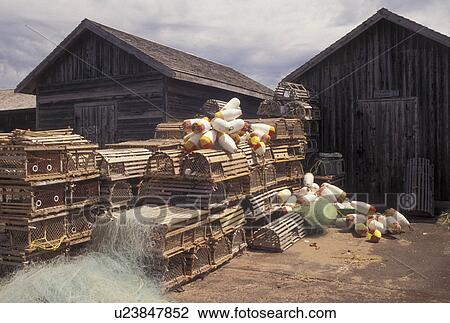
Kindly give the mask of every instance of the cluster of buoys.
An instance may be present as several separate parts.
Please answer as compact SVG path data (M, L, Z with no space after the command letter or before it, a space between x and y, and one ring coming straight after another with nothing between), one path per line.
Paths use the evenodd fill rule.
M250 124L239 118L242 114L239 99L234 98L229 101L217 112L207 117L184 120L182 127L186 134L184 138L184 148L186 152L202 149L217 148L221 149L229 153L233 153L238 150L237 145L242 142L247 142L259 156L263 156L266 150L266 146L269 142L275 131L274 127L263 123Z
M303 180L304 186L298 191L297 196L299 203L304 206L312 206L308 215L309 218L313 218L322 224L327 222L331 223L336 211L337 215L335 219L337 225L340 223L349 229L353 229L356 234L365 238L371 242L379 242L383 234L398 234L405 231L406 227L411 229L411 225L405 216L395 209L388 209L382 214L377 212L375 206L361 201L350 201L345 191L338 187L329 183L324 183L320 186L314 182L314 175L310 173L305 173ZM339 210L347 210L344 216Z

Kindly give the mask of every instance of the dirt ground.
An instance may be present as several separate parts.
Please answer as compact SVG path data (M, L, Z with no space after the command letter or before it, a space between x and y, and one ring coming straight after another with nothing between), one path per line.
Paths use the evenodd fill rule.
M268 253L247 251L242 255L212 273L185 286L181 290L168 293L167 297L170 301L195 302L450 302L450 229L431 223L414 223L414 231L405 233L397 237L383 239L377 244L366 242L364 238L358 238L347 232L343 232L337 229L329 229L325 235L305 238L283 253Z

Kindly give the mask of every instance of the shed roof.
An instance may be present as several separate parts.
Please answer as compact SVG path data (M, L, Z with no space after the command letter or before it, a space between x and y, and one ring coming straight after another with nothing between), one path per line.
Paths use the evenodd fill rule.
M235 70L230 67L210 61L182 51L115 29L87 19L84 19L25 79L20 82L16 89L16 92L28 93L34 93L37 77L47 67L70 46L83 31L89 30L131 54L168 77L199 84L210 86L264 99L273 96L273 91L267 87Z
M401 26L425 37L435 41L447 47L450 47L450 37L428 28L404 17L394 13L385 8L380 8L376 13L354 29L321 52L304 64L286 76L282 81L294 81L304 73L315 66L342 47L364 32L372 26L381 20L384 19Z
M36 99L34 95L18 93L15 93L13 89L5 89L0 91L0 111L20 110L25 109L35 109L36 105Z

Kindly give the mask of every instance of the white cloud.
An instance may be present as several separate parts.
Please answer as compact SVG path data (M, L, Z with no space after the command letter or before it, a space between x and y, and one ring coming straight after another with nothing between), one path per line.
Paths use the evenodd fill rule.
M380 0L371 1L355 0L321 1L291 0L270 1L266 0L229 1L203 0L192 1L182 0L160 1L155 0L137 1L102 0L56 1L43 0L39 1L0 1L0 87L13 87L52 50L53 45L24 26L29 25L38 30L54 41L59 42L85 17L99 22L233 67L269 86L273 87L279 79L345 34L383 6L440 32L449 34L450 25L448 18L450 3L434 0L424 1Z

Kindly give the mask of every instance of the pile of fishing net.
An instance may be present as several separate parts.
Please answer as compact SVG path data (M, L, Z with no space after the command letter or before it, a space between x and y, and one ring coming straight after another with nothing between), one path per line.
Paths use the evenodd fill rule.
M145 265L149 266L149 258L144 253L144 241L143 236L145 232L142 227L133 217L125 223L118 221L111 221L96 228L95 240L91 250L78 256L71 257L59 256L48 261L36 263L17 271L13 275L0 279L0 302L159 302L163 301L158 284L158 280L148 276Z

